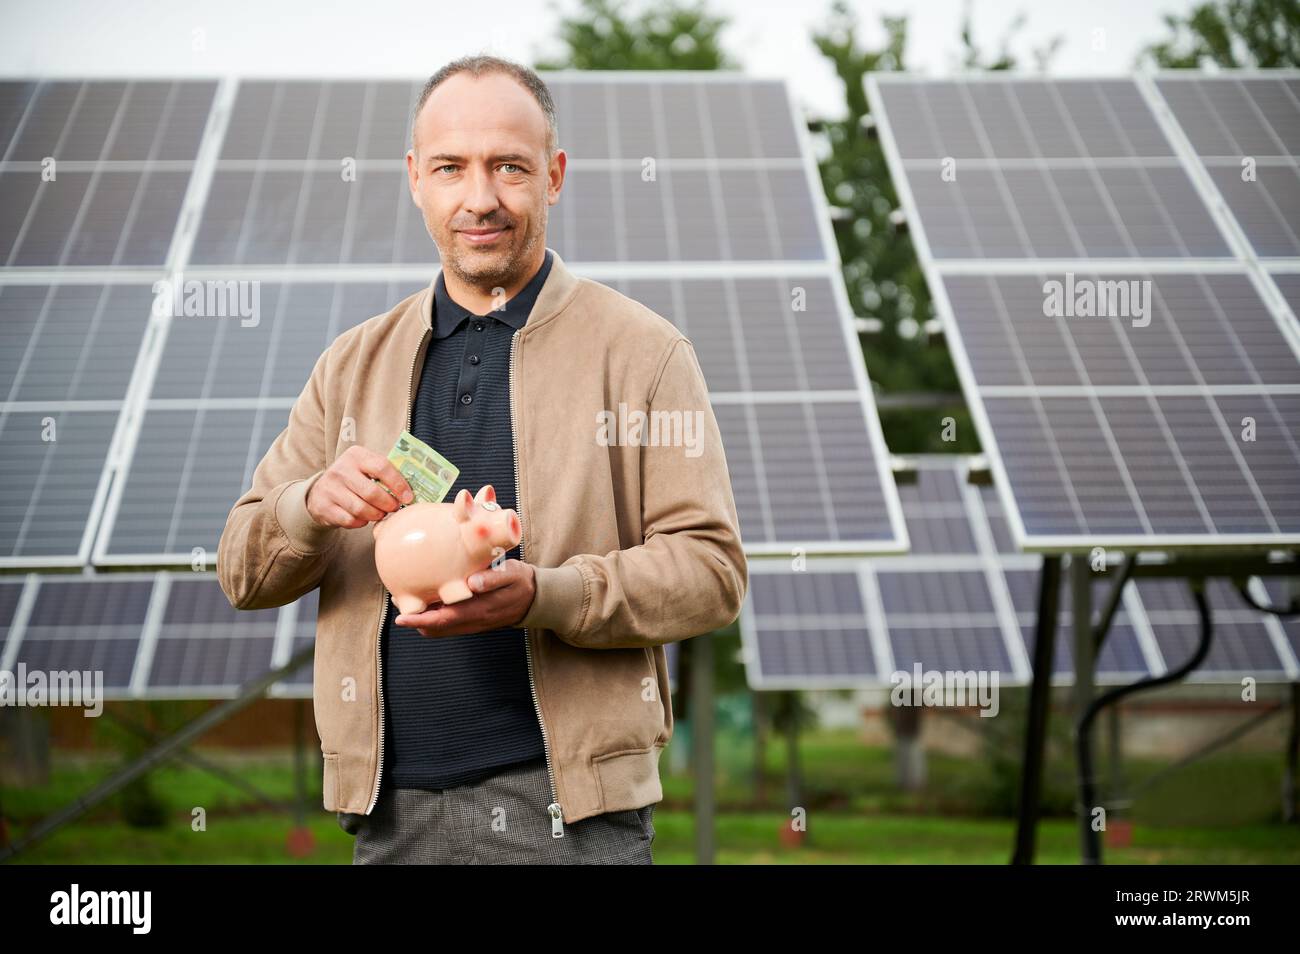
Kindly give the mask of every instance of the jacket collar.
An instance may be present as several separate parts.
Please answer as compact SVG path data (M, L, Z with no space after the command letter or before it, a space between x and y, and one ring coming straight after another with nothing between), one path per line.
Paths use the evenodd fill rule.
M517 334L521 337L531 332L534 328L551 320L568 306L576 294L582 280L568 269L559 253L548 246L547 250L551 255L551 265L524 324ZM422 330L429 331L434 329L433 315L436 290L443 271L440 266L433 279L421 295L417 312Z

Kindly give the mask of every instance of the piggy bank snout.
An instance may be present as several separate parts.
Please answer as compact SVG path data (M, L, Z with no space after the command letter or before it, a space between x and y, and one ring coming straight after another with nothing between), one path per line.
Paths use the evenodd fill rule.
M502 546L508 549L518 544L521 537L521 525L517 513L511 509L504 509L493 514L486 516L482 524L482 536L489 537L492 544Z

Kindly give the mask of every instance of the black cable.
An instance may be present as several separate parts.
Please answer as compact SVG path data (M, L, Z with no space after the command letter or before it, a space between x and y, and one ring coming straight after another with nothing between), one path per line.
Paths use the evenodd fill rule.
M1249 578L1245 580L1234 580L1237 590L1241 597L1249 606L1263 613L1280 617L1300 616L1300 596L1294 597L1288 608L1284 608L1271 606L1259 603L1249 592Z
M1101 862L1100 836L1088 823L1088 816L1096 797L1090 743L1092 724L1103 709L1130 694L1179 681L1199 666L1208 654L1212 641L1213 625L1205 590L1205 580L1188 580L1201 617L1201 636L1196 651L1190 659L1181 666L1160 676L1147 678L1111 690L1099 696L1090 703L1078 721L1075 741L1080 783L1081 810L1084 814L1083 822L1087 834L1084 845L1084 863L1096 864Z

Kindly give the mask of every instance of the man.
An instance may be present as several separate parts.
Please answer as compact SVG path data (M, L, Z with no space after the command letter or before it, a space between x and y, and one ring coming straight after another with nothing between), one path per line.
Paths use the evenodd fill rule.
M604 285L575 276L546 244L547 211L559 199L566 167L550 93L534 71L482 55L455 61L430 78L415 109L407 165L411 193L444 264L433 285L339 336L321 356L281 432L230 513L218 550L218 579L234 607L253 609L283 605L320 586L313 699L324 759L324 803L357 838L353 862L488 863L503 862L652 863L653 807L662 797L657 761L674 728L663 645L732 623L747 589L747 569L720 436L692 344L669 321ZM471 599L405 616L399 613L375 571L371 525L414 497L385 454L407 427L461 469L448 497L492 485L498 505L519 511L524 539L504 560L470 578ZM645 427L626 426L639 413Z

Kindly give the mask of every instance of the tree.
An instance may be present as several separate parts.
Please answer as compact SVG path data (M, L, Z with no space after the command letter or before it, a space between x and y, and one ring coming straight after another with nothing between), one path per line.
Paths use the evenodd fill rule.
M869 111L864 82L868 72L903 70L907 31L906 18L881 17L886 40L881 48L869 49L860 42L858 19L843 0L834 0L825 25L813 33L814 46L830 61L845 90L845 116L825 121L822 128L830 150L818 165L829 203L848 210L850 224L836 230L843 274L855 313L881 320L882 332L867 339L864 354L870 379L883 391L933 391L956 394L960 388L947 351L929 346L916 331L931 315L930 295L910 239L891 223L890 214L899 205L880 141L863 133ZM881 413L888 444L896 451L978 449L965 407L958 403L956 407ZM958 447L940 442L938 422L949 415L958 419L957 435L964 439Z
M1026 26L1027 16L1023 11L1017 15L999 41L999 53L995 59L987 60L975 43L973 32L972 1L967 0L964 8L960 34L962 49L961 67L966 70L1004 71L1014 69L1018 61L1010 51L1011 40ZM1048 39L1045 45L1032 49L1031 54L1039 71L1045 71L1064 41L1064 37L1058 34Z
M1186 18L1168 14L1164 19L1172 35L1169 39L1148 46L1139 57L1139 66L1147 60L1162 68L1201 68L1211 65L1227 68L1244 67L1268 68L1300 66L1300 5L1293 0L1226 0L1226 2L1207 2L1195 7Z
M819 167L830 204L849 209L851 226L837 230L838 245L850 300L858 314L880 319L883 331L865 340L864 353L869 375L882 392L959 392L959 383L947 350L929 343L918 330L933 314L930 295L911 240L891 223L890 214L899 204L879 140L862 134L870 114L864 84L868 72L903 70L908 27L905 18L882 17L885 44L877 50L861 46L857 18L843 0L833 0L826 26L814 33L813 42L830 61L845 88L845 117L823 124L830 151ZM966 407L960 400L950 406L882 410L881 417L888 446L897 453L975 451L980 448ZM1018 16L1000 40L997 57L989 59L975 44L971 22L971 5L967 4L960 33L962 46L961 67L970 70L1006 70L1018 65L1010 49L1011 38L1025 26L1026 17ZM1045 69L1062 42L1057 36L1032 52L1038 68ZM956 420L956 442L942 441L944 418Z
M572 16L561 16L559 31L564 52L556 59L538 61L534 66L540 70L574 69L591 70L712 70L738 67L722 49L718 37L727 24L726 18L708 15L702 3L693 7L671 2L650 6L636 15L626 12L627 4L612 0L581 0L579 12Z

